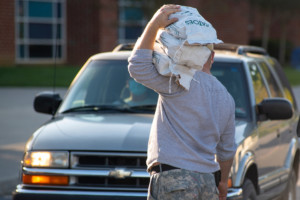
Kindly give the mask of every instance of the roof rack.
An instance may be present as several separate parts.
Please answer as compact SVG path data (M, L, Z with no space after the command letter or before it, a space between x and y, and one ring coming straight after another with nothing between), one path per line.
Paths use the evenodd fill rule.
M133 48L135 44L133 43L128 43L124 44L120 44L113 49L113 52L124 51L128 51L133 50Z
M235 52L240 55L246 55L244 54L250 53L262 55L269 55L265 49L261 47L253 46L244 45L230 44L226 43L223 43L219 44L215 44L214 47L215 50L225 50Z
M224 50L234 52L240 55L244 55L248 53L256 54L261 55L269 55L265 49L261 47L244 45L232 44L226 43L222 43L220 44L215 44L214 47L215 50ZM135 44L136 43L126 43L124 44L120 44L113 49L113 52L122 51L129 51L133 49Z

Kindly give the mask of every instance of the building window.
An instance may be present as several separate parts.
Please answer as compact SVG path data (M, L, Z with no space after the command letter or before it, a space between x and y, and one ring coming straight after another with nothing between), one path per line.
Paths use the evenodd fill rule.
M147 22L144 12L145 10L145 6L146 4L149 9L149 3L151 3L151 1L146 2L145 0L119 0L119 43L128 43L135 42L140 35L141 35L144 28Z
M63 62L65 57L66 42L65 35L65 0L15 0L16 2L15 6L16 12L15 11L16 37L16 63L52 63L56 60L58 62Z

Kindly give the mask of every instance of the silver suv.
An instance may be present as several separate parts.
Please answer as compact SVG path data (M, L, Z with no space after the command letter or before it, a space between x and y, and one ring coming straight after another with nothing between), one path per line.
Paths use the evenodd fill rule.
M129 76L127 69L127 60L130 55L130 46L123 45L111 52L94 55L85 64L72 83L63 101L58 95L51 92L44 92L37 95L34 102L34 107L37 112L52 114L52 118L38 129L28 141L22 162L20 183L13 194L13 200L82 199L116 199L125 200L146 199L149 175L146 171L146 154L148 137L157 101L157 94L151 90L144 88L143 97L136 99L132 98L129 86L133 80ZM296 200L296 184L298 176L299 153L297 133L300 136L299 115L295 99L289 84L278 62L269 56L265 50L257 47L223 44L216 46L216 54L212 72L225 86L234 98L236 105L236 136L235 140L238 146L228 183L229 187L228 199L270 199L277 197Z

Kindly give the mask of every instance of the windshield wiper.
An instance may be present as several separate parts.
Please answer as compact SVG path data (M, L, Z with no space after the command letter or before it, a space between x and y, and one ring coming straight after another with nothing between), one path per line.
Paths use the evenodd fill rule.
M68 109L62 112L63 113L80 112L84 111L84 112L88 111L89 112L109 111L109 110L121 112L134 112L130 109L125 107L123 107L112 105L88 105L84 106L81 106Z
M140 105L138 106L130 106L130 109L137 110L145 110L150 111L148 110L153 111L156 109L156 105Z

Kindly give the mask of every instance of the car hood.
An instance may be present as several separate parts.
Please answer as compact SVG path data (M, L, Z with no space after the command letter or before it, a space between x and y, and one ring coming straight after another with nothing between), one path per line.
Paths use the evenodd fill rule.
M152 114L119 114L107 114L103 115L91 114L78 114L61 116L47 123L34 133L32 137L28 142L26 146L27 150L83 150L87 151L91 150L96 151L140 151L145 152L147 148L148 138L153 117Z
M29 140L26 146L26 150L68 150L101 151L126 151L145 152L147 149L148 139L153 118L153 114L107 114L103 115L91 114L70 114L58 117L48 122L35 132ZM235 121L236 130L236 135L235 139L237 144L241 143L252 129L247 122L238 120Z

